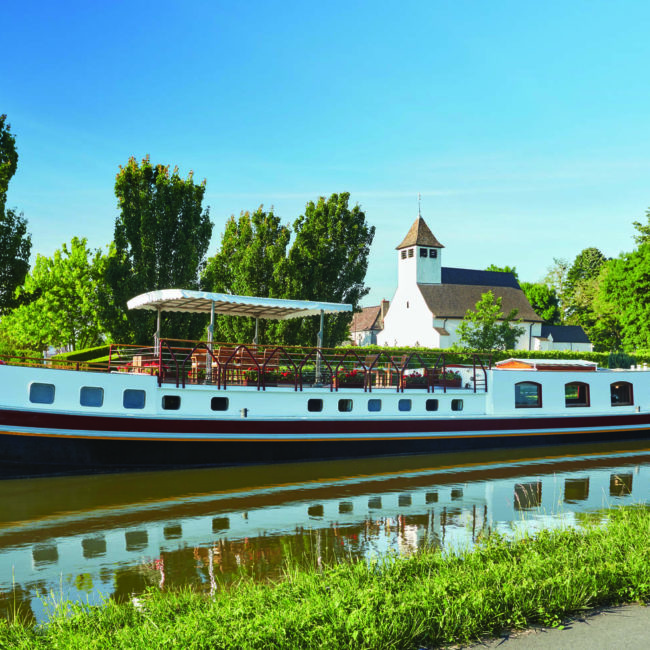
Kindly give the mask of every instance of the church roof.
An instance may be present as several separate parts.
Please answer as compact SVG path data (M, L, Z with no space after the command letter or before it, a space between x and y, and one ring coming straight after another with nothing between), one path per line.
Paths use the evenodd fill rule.
M591 342L581 326L577 325L569 326L560 326L542 325L541 337L547 339L551 337L554 342L571 343L589 343Z
M510 287L516 289L521 289L514 274L507 272L488 271L446 267L442 267L441 272L441 282L444 284L450 284L473 285L495 287Z
M381 310L381 305L375 306L362 308L360 312L354 313L350 327L350 332L356 332L367 331L375 329L380 330L381 328L379 325L378 320Z
M507 315L512 309L518 309L517 318L529 322L542 322L542 320L534 311L521 288L510 286L468 284L444 283L444 279L442 284L418 284L419 289L428 307L435 318L463 318L468 309L475 310L477 302L481 299L482 295L490 290L497 297L502 297L502 312ZM505 273L497 275L510 275Z
M419 216L412 225L403 241L396 248L397 250L416 245L427 246L439 248L443 248L444 247L435 237L421 216Z

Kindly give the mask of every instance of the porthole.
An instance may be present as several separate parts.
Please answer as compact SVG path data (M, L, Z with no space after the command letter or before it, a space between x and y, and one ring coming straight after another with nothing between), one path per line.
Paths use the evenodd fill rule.
M427 411L437 411L439 407L439 404L438 399L427 399L426 402L425 407Z
M338 411L341 412L351 412L353 408L353 400L349 399L339 399L338 402Z
M145 407L146 399L146 393L142 390L126 389L123 393L123 407L129 409L142 409Z
M464 406L463 401L462 399L453 399L451 403L451 410L454 411L462 411Z
M307 403L307 410L310 412L321 412L323 409L323 400L316 398L310 398Z
M165 410L179 410L181 403L181 397L177 395L164 395L162 398L162 408Z
M82 387L80 390L80 405L87 407L99 407L103 406L104 390L100 387Z
M55 392L55 386L51 384L39 383L31 383L29 390L29 399L31 403L46 404L51 404L54 402Z
M380 399L369 399L368 402L368 411L371 412L377 412L381 411L382 404Z
M228 410L229 406L229 398L225 397L211 397L211 410L216 411L224 411Z
M412 411L411 410L412 406L412 402L411 399L400 399L398 402L398 410L402 412Z

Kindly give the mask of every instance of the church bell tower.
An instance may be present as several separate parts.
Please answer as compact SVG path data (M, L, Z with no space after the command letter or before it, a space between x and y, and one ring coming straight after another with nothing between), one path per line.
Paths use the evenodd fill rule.
M421 216L417 217L404 239L396 248L398 252L398 287L416 284L441 284L441 255L443 246L435 237Z

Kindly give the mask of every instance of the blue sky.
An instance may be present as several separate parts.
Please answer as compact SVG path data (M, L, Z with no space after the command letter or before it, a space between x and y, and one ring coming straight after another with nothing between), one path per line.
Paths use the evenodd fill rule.
M20 154L18 171L10 186L8 204L25 212L33 240L33 252L48 255L74 236L85 236L93 247L105 246L112 238L116 207L113 185L118 168L132 155L194 171L196 180L207 179L206 201L215 225L210 254L215 253L226 218L264 203L289 223L298 216L309 199L347 190L377 228L366 282L373 289L364 304L391 297L397 280L395 248L417 215L417 193L422 193L422 213L444 248L444 265L484 269L490 263L516 266L522 280L540 280L555 256L573 259L582 248L595 245L610 257L632 248L633 220L642 220L650 201L650 88L647 71L650 65L649 2L483 2L477 1L367 2L121 2L4 2L2 6L3 62L0 68L0 112L8 115Z

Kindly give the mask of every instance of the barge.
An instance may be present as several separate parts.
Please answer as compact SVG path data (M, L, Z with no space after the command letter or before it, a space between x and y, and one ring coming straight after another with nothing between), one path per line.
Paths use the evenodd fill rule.
M107 361L98 364L6 359L0 370L0 476L211 466L454 451L549 444L615 441L650 438L650 373L641 369L619 370L603 369L588 361L513 359L495 364L475 356L468 365L447 364L444 354L408 354L396 358L383 351L327 350L321 346L323 315L352 310L348 305L265 299L168 289L136 297L128 306L158 311L158 328L153 347L111 346ZM211 313L211 334L215 314L245 315L260 318L291 318L321 314L321 333L316 348L220 344L213 341L179 341L160 337L160 313L164 310Z

